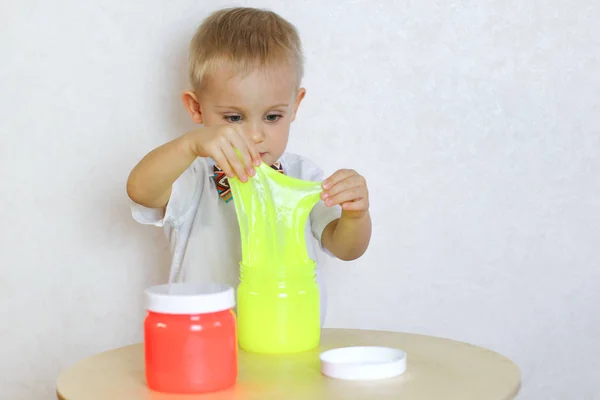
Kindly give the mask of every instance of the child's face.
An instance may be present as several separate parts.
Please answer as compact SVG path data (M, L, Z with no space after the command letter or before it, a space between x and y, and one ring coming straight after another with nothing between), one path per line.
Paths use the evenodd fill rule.
M256 70L246 75L234 75L225 71L215 76L208 77L205 88L199 95L198 99L203 125L207 127L223 124L237 124L246 136L255 143L263 161L269 166L278 160L285 150L288 142L290 126L296 115L298 107L304 96L305 92L303 88L298 89L296 73L292 67L271 67L265 70Z

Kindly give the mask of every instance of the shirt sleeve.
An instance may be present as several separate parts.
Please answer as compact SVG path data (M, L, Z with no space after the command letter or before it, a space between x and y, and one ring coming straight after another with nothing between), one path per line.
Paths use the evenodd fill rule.
M323 231L331 222L340 218L341 216L341 207L337 206L331 207L327 207L321 199L315 206L312 211L310 215L311 227L312 233L314 237L318 242L322 248L324 248L321 240Z
M206 175L206 166L202 159L197 158L179 177L173 184L170 197L167 206L163 208L151 208L138 204L131 200L130 205L133 219L142 224L162 227L166 224L177 226L183 223L188 212L192 209L192 205L199 200L201 194L204 186L204 175Z

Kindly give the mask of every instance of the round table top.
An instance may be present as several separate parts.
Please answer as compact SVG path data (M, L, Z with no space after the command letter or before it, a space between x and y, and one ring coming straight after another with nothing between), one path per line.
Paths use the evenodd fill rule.
M515 397L520 387L520 372L517 366L504 356L483 348L456 341L421 335L380 331L340 329L323 329L320 347L310 352L288 355L267 355L239 352L239 376L236 385L229 390L205 395L171 395L150 391L146 385L144 371L144 351L142 343L113 350L84 359L62 373L57 382L57 393L60 400L153 400L204 399L208 400L281 399L289 400L300 399L320 400L345 399L361 399L462 400L507 400ZM398 348L407 352L407 371L399 377L375 381L346 381L329 378L321 374L319 355L322 351L339 347L366 345L382 346Z

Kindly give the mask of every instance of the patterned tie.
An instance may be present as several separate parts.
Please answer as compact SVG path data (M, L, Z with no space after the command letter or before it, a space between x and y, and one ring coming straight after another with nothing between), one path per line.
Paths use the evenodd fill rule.
M232 199L232 195L230 187L227 176L217 165L214 165L213 170L213 180L214 180L219 194L221 198L225 200L226 203L229 203ZM276 162L270 167L283 174L284 172L282 164L280 162Z

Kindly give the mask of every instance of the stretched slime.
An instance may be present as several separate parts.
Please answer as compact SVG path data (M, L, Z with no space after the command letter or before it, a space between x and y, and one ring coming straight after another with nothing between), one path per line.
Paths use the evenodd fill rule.
M242 254L239 285L237 291L238 336L240 347L246 351L262 353L292 353L310 350L318 346L320 338L320 306L319 289L315 279L316 264L308 255L305 238L306 222L312 209L320 199L321 184L285 176L263 163L256 171L256 175L244 184L236 178L229 179L240 229Z

